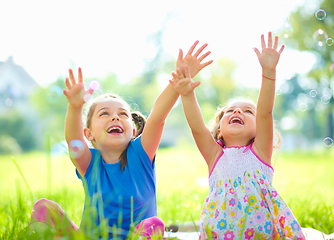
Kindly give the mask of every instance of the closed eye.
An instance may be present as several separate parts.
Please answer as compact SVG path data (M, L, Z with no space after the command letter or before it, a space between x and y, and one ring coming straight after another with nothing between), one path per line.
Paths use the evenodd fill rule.
M244 112L252 114L254 113L250 110L247 110Z
M128 113L126 112L121 112L120 115L125 115L123 116L129 117Z
M233 111L234 110L230 109L226 111L226 113L233 112Z

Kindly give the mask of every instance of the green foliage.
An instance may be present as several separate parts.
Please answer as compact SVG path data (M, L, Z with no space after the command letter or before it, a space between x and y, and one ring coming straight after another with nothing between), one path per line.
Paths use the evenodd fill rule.
M27 118L15 109L9 109L3 113L0 117L0 130L1 128L0 137L0 154L9 153L20 153L21 150L26 151L32 150L35 146L35 137L34 128L31 127L32 125Z

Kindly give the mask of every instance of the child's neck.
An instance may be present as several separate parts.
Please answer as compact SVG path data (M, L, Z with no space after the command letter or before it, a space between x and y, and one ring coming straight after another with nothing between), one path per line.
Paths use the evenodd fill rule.
M102 157L105 163L110 164L114 164L120 161L120 157L124 150L117 150L113 149L111 150L107 150L99 149Z
M225 139L224 137L224 143L225 147L239 147L249 145L247 144L251 141L244 138L240 139L241 138L229 138Z

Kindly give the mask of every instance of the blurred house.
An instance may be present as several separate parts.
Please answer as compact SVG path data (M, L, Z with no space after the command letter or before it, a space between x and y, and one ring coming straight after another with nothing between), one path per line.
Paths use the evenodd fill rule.
M24 68L16 64L15 63L11 55L5 62L0 62L0 113L9 108L14 108L18 110L23 113L29 113L32 109L31 105L29 105L29 97L39 86L35 80L24 70Z

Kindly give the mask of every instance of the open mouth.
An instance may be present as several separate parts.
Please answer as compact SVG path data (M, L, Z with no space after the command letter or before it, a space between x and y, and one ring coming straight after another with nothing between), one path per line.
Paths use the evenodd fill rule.
M237 124L244 125L244 123L242 119L237 117L232 117L230 121L229 120L229 124Z
M112 126L108 128L107 133L112 133L110 134L114 133L118 134L119 132L119 134L124 132L123 128L122 128L119 126Z

